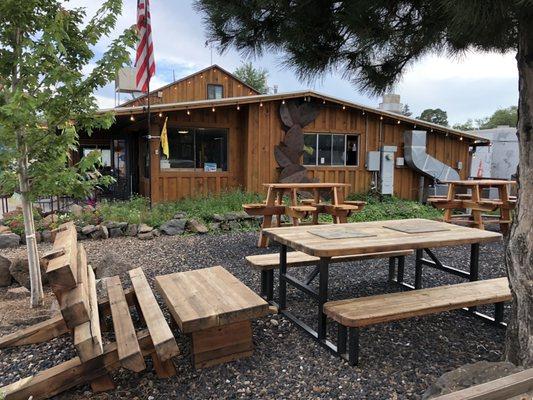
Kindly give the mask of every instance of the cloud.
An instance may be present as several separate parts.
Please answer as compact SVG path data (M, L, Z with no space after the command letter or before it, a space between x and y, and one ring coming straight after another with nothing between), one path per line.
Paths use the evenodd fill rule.
M440 107L448 112L450 123L462 122L469 118L480 118L491 114L497 108L516 104L518 99L516 62L513 54L483 54L471 52L458 58L430 55L411 66L397 87L396 92L402 95L402 103L408 103L415 116L426 108ZM232 72L244 59L233 49L222 55L205 47L205 33L201 15L194 9L192 0L159 0L151 2L153 37L157 70L151 86L157 87L172 81L173 77L179 78L211 65L211 60ZM278 85L279 91L289 91L309 88L338 97L376 107L381 100L360 92L338 74L328 74L321 79L310 84L298 81L293 71L282 65L283 54L268 54L252 62L269 70L269 85ZM136 22L136 0L125 0L122 15L118 17L116 27L112 34L100 41L95 49L97 53L102 53L110 42L124 30ZM101 3L84 0L73 0L68 3L69 7L86 6L89 15L93 15ZM103 105L113 101L114 89L112 85L108 85L97 93Z

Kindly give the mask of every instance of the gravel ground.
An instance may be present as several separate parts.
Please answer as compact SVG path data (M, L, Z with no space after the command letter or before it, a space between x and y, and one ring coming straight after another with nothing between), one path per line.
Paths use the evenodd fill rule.
M495 361L501 359L505 332L460 312L447 312L432 316L378 325L361 330L361 364L357 367L351 367L319 346L283 317L269 316L253 322L255 350L251 358L202 370L194 370L190 362L189 339L175 331L182 354L175 361L177 376L167 379L157 379L147 358L147 370L138 374L124 370L114 373L117 390L98 395L92 395L88 385L77 388L57 397L61 399L81 398L104 399L221 399L247 398L262 399L404 399L420 398L425 389L443 373L464 364L482 360ZM259 274L249 269L243 260L246 255L277 251L276 247L264 250L256 248L257 233L248 232L217 235L178 237L162 237L147 242L132 238L123 238L84 242L92 264L97 265L112 251L121 260L133 267L142 267L152 283L155 275L219 265L223 266L254 290L259 291ZM75 353L69 337L62 337L43 344L0 350L0 387L68 359ZM330 274L330 298L338 299L397 291L397 286L387 284L387 260L372 260L333 267ZM481 280L504 275L502 243L481 246L480 272ZM289 308L312 323L316 314L316 306L301 294L289 289ZM446 264L459 267L468 261L469 247L464 246L437 250L436 254ZM426 271L424 275L424 286L434 286L461 282L458 278L436 271ZM0 324L0 334L9 333L24 324L19 318L12 324ZM406 262L406 282L413 282L414 260L411 256ZM23 252L24 248L4 252L8 257ZM130 285L126 273L120 275L125 286ZM308 271L299 269L294 274L301 275ZM330 324L329 334L334 334L334 326ZM0 303L4 292L0 292Z

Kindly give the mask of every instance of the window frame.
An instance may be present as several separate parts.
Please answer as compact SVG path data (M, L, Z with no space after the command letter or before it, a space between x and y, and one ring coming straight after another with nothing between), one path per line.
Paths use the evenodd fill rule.
M224 85L216 83L207 83L207 89L206 87L207 95L207 100L212 100L223 99L224 97ZM214 91L215 97L211 98L209 96L209 91L210 87L214 87L215 89L215 93ZM216 88L219 87L221 88L221 97L219 98L216 97Z
M359 133L322 132L304 132L303 135L315 135L316 139L315 144L315 164L302 164L307 167L332 168L356 168L360 167L360 152L361 134ZM323 165L318 163L319 146L318 148L320 134L321 135L326 136L331 136L331 147L330 164L326 164ZM344 136L344 164L331 164L333 160L333 136ZM357 137L357 165L347 165L347 152L348 136L353 136Z
M173 167L165 168L161 167L161 162L166 160L161 151L160 153L159 168L161 173L170 172L188 172L212 174L226 174L230 172L230 127L217 127L209 126L205 127L199 126L190 126L174 125L174 124L168 127L168 134L170 134L172 130L189 130L193 132L193 159L194 167L190 168L180 167L182 168L171 168ZM205 172L203 168L196 167L197 163L197 133L206 130L215 130L224 131L226 138L225 142L226 142L225 156L226 160L226 170L218 169L213 172Z

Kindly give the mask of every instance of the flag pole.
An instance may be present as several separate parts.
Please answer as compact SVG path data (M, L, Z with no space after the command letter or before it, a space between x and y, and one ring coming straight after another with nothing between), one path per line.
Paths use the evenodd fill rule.
M152 187L151 178L152 180L151 167L152 156L151 153L151 110L150 106L151 101L150 90L150 77L148 74L147 89L147 124L148 132L147 136L148 140L148 165L149 170L148 175L149 179L148 184L149 199L149 203L150 209L152 206L152 193L151 191Z

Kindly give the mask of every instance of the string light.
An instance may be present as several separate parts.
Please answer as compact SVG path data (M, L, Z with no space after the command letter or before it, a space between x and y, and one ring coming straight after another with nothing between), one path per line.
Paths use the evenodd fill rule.
M215 107L212 107L212 112L215 112Z
M203 74L199 76L201 77L199 78L203 79L204 78Z
M161 119L163 117L163 113L161 112L160 111L158 115Z
M381 114L380 119L381 120L383 120L383 116Z
M241 105L237 104L236 109L239 110L240 110L240 106Z
M461 135L459 139L461 141L463 141L463 137Z
M189 86L191 83L191 81L188 81Z
M261 107L263 107L263 103L261 101L259 105Z
M433 129L431 129L430 132L433 132Z
M324 99L323 98L322 104L326 104L326 100Z
M283 104L285 104L285 100L283 98L282 103Z
M362 115L365 115L365 110L363 110L362 113Z
M346 107L344 104L342 107L342 110L345 110L346 108Z
M191 114L190 110L187 109L186 111L187 115L190 115Z
M397 124L400 124L402 122L399 120L398 119Z
M417 127L416 123L415 125L414 123L413 129L416 129Z
M130 121L135 121L135 118L133 114L131 114L130 117Z

